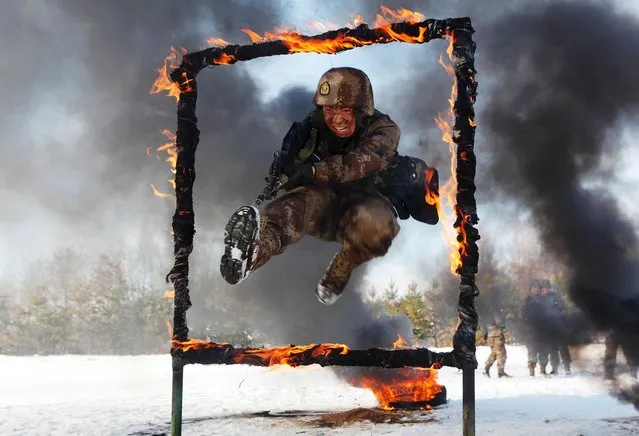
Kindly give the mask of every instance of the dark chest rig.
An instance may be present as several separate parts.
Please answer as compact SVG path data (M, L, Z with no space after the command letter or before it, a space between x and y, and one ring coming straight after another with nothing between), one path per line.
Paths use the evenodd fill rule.
M428 166L422 159L401 155L396 153L391 159L386 168L373 175L370 179L362 182L373 186L375 190L386 197L392 202L397 214L400 219L407 219L411 216L418 221L433 225L438 223L439 219L436 203L439 199L438 173L436 169ZM378 111L372 116L364 120L358 118L356 132L349 138L338 138L329 131L324 122L320 111L315 111L308 116L303 123L308 123L304 132L305 139L295 158L295 162L317 163L330 156L347 153L355 147L364 130L384 115Z

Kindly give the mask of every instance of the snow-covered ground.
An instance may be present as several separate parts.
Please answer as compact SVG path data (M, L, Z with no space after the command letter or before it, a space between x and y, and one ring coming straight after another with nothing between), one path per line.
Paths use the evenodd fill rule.
M311 425L322 413L358 408L374 408L377 404L372 392L347 385L329 369L317 366L293 368L282 366L267 368L243 366L194 366L185 367L184 412L183 435L236 435L259 434L281 435L366 434L461 434L462 410L461 373L447 367L439 371L439 380L448 390L449 404L429 412L415 412L414 417L421 422L409 424L376 424L361 422L337 428L324 428ZM169 430L171 390L171 358L167 355L150 356L40 356L30 357L0 356L0 435L138 435L165 434ZM509 356L506 369L515 377L508 379L485 378L477 371L477 435L620 435L639 434L639 414L634 408L611 397L601 380L585 367L575 367L574 375L553 378L531 377L527 375L525 347L508 347ZM481 346L477 352L481 368L489 350ZM298 410L304 413L285 413Z

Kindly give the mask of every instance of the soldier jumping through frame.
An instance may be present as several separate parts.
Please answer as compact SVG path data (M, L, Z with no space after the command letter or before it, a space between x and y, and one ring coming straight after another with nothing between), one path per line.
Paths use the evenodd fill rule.
M315 287L315 295L322 304L334 304L342 294L354 269L370 260L386 254L400 229L397 218L405 219L409 216L429 224L438 223L436 207L424 201L424 188L429 185L433 195L437 196L437 172L419 159L399 156L397 152L401 130L390 117L375 109L372 86L368 77L363 71L348 67L328 69L319 80L313 100L316 109L307 116L296 131L291 130L299 144L291 161L284 165L281 171L287 180L279 189L288 192L266 205L261 212L256 206L242 206L232 215L225 228L225 250L219 267L222 275L229 284L238 284L251 273L266 264L272 256L282 254L288 246L297 242L306 234L325 241L338 241L342 246ZM428 171L435 175L430 185L424 178ZM407 184L397 180L407 177Z

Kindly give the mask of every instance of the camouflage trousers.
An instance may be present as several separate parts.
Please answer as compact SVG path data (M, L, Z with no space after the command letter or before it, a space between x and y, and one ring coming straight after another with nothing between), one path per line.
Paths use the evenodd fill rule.
M539 362L540 367L544 370L548 363L549 351L547 347L541 344L537 343L531 343L527 345L528 364L533 367Z
M489 370L494 363L497 362L498 373L502 374L505 370L505 366L507 355L505 344L503 341L496 338L489 338L487 339L487 343L490 348L490 354L485 364L486 370Z
M354 269L369 260L385 255L399 231L399 227L391 203L382 196L369 193L334 188L324 185L310 185L296 188L265 206L260 215L260 231L258 256L253 267L254 270L262 266L273 256L283 253L287 247L299 241L305 234L322 240L342 243L342 247L331 261L324 278L329 283L341 283L336 289L343 289Z

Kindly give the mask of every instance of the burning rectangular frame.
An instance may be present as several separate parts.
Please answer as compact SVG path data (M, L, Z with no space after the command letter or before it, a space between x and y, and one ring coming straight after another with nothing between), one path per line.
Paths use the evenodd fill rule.
M472 38L474 31L469 17L438 20L430 18L420 22L401 22L373 28L363 23L354 28L343 28L313 36L295 35L299 45L307 41L339 42L332 49L315 52L331 54L363 46L396 42L424 43L436 39L452 38L452 56L456 82L457 97L453 107L455 118L453 140L457 147L455 223L461 263L456 272L460 277L458 309L459 322L453 340L453 350L449 352L434 352L424 348L389 350L380 349L352 350L337 344L315 344L289 348L285 359L273 361L279 349L239 349L229 345L190 339L185 313L191 306L189 290L189 256L192 252L195 229L192 191L195 178L195 155L199 139L196 114L197 88L196 76L204 68L262 57L307 52L289 41L272 40L246 45L229 45L184 54L181 65L169 74L171 79L179 88L176 143L177 157L175 180L176 208L172 221L174 236L174 264L166 279L175 289L172 345L171 349L173 373L171 435L181 435L184 366L188 364L246 364L260 366L284 363L294 366L316 364L324 366L375 366L387 368L449 366L463 369L463 435L475 436L475 370L477 366L475 339L478 321L474 300L479 294L475 281L479 257L477 242L480 238L475 226L478 222L475 197L475 181L476 160L474 149L475 121L474 105L477 93L476 71L474 67L475 44Z

